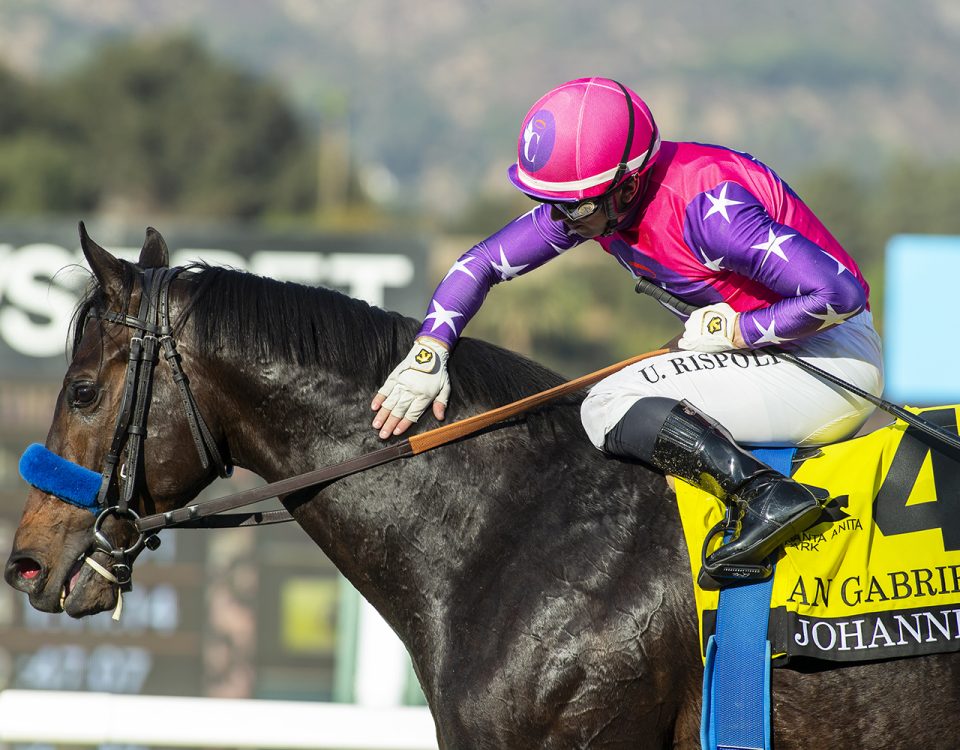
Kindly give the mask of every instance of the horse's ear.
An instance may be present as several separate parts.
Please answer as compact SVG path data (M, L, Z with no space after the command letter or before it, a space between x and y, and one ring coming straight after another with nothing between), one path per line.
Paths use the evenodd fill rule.
M152 227L148 227L146 231L146 237L139 257L138 264L143 268L154 268L167 267L169 264L169 253L168 248L163 238L159 232Z
M122 286L123 271L121 261L115 257L91 239L87 233L84 223L80 221L79 230L82 251L95 277L102 288L107 291L118 293Z

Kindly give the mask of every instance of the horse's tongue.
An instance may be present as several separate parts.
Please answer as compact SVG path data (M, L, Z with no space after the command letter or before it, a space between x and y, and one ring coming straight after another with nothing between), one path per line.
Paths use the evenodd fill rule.
M78 561L75 565L75 569L74 571L67 581L64 587L63 596L66 597L75 587L83 569L82 561Z

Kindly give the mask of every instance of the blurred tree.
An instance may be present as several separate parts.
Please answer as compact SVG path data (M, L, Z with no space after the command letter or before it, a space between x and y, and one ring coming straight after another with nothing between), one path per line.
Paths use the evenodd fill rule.
M815 168L800 178L795 185L801 196L848 251L863 265L874 265L882 263L886 243L892 235L900 233L939 234L960 234L960 212L956 211L957 197L960 192L960 164L949 162L933 164L906 157L901 157L884 166L874 178L869 179L859 175L850 168L838 165Z
M312 145L295 115L276 88L210 56L198 42L188 37L120 41L103 47L92 60L50 87L56 110L50 122L64 140L82 147L81 165L87 182L97 188L100 206L211 216L251 218L270 209L304 211L314 206L315 175ZM72 126L66 133L58 127L66 122Z
M960 233L960 214L957 210L957 196L960 192L960 166L954 163L946 163L934 165L909 158L902 157L892 163L885 173L881 184L874 194L868 209L876 224L877 235L884 241L895 233L920 233L955 234Z
M34 123L37 111L39 107L33 89L7 69L0 67L0 101L4 102L0 110L0 137L5 137L23 131Z
M63 211L92 208L96 199L96 191L77 168L77 153L68 145L46 134L20 134L0 140L0 205L5 211L26 213Z
M795 186L800 196L847 251L860 262L876 256L878 249L872 246L874 231L869 221L865 201L868 185L850 169L841 165L827 165L815 169L802 176Z

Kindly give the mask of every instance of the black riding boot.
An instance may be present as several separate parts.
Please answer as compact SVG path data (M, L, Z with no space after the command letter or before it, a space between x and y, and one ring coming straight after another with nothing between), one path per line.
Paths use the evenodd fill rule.
M611 452L631 455L643 459L664 473L679 477L716 496L731 507L738 528L732 539L706 558L700 581L703 588L714 587L718 581L769 576L770 566L766 559L793 536L815 523L823 509L819 499L805 486L775 471L736 444L724 427L684 401L674 403L666 414L650 449L626 452L623 435L647 434L640 442L649 444L651 429L670 402L664 399L651 399L653 412L643 404L644 398L634 406L623 420L645 416L646 425L632 432L621 429L623 422L608 433L606 446ZM712 583L703 573L715 579Z
M653 453L653 462L660 470L686 480L721 499L734 510L739 529L732 539L706 558L705 571L716 578L729 578L723 570L742 565L763 565L768 557L793 536L814 524L820 515L822 507L817 497L805 486L775 471L736 444L723 427L685 402L681 402L670 413L661 428Z

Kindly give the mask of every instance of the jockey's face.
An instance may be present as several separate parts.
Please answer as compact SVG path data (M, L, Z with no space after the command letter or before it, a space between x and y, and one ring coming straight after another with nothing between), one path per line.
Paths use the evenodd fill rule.
M551 205L551 218L555 221L562 221L569 231L587 239L591 239L600 236L607 230L608 222L607 210L604 205L608 200L607 196L595 199L596 208L593 212L579 218L571 218L571 214L576 217L577 210L561 210L556 204ZM615 224L620 221L632 207L634 201L638 194L640 181L637 175L633 175L624 182L612 195L612 206L616 219ZM583 201L573 206L589 203Z

